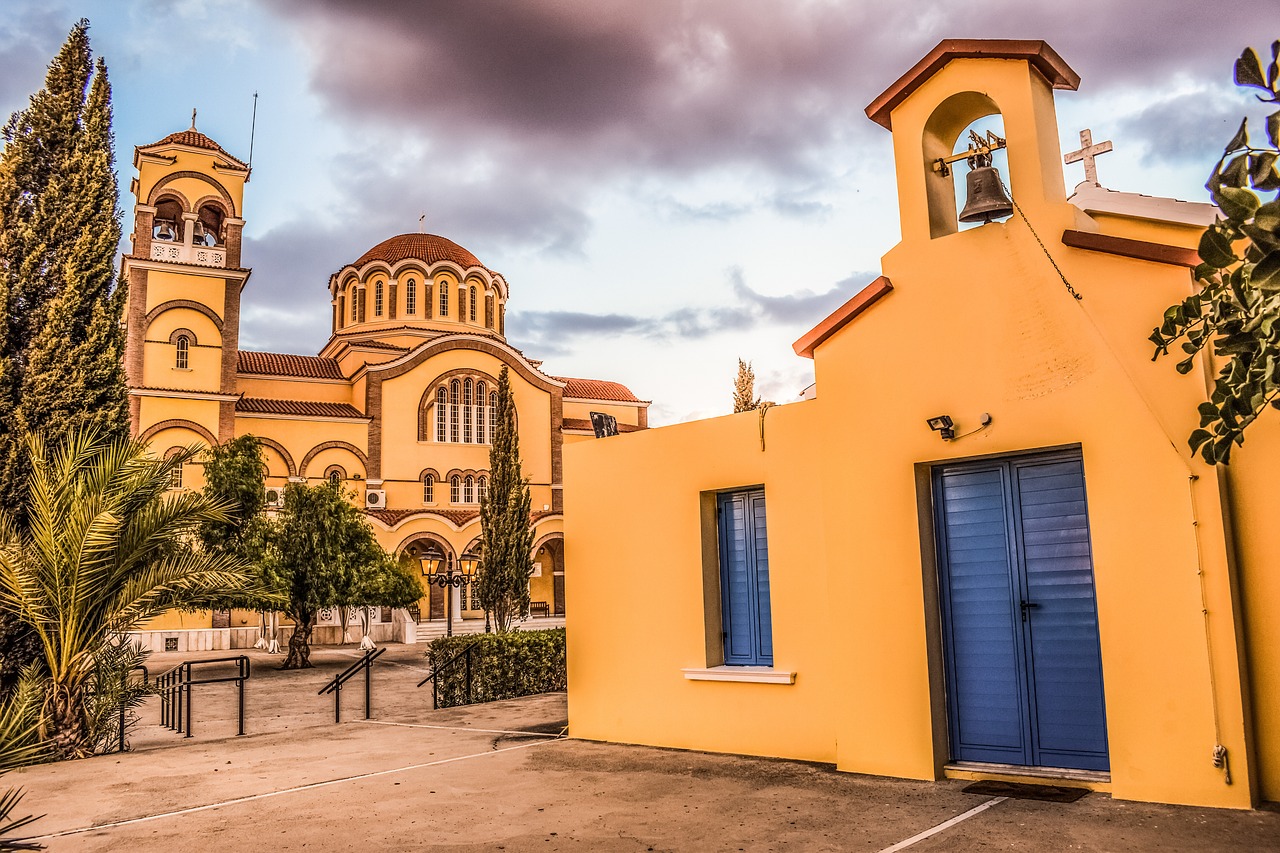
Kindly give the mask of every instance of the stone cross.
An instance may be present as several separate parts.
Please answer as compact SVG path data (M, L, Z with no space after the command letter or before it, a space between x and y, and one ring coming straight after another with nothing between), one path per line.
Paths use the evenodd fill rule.
M1064 155L1064 163L1069 164L1083 160L1086 180L1097 185L1096 156L1113 150L1112 141L1105 141L1095 144L1093 143L1090 129L1085 129L1080 132L1081 149Z
M196 126L197 109L193 108L192 112L191 125L191 129L195 130Z

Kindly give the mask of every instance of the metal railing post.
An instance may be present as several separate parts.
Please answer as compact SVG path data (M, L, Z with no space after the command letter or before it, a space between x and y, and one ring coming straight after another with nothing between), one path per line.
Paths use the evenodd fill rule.
M247 656L242 656L238 659L237 664L239 679L237 683L238 691L238 736L244 735L245 713L245 682L249 676L249 661Z
M185 737L188 738L192 737L192 708L193 700L191 670L191 664L187 663L184 667L184 683L186 694L185 706L186 718L186 724Z
M364 667L365 673L365 720L371 719L371 668L372 660L366 655Z

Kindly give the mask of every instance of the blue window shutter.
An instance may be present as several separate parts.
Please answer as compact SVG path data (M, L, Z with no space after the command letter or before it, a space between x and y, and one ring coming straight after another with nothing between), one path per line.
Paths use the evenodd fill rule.
M722 494L718 496L721 582L725 664L730 665L772 665L772 639L764 494L762 490Z

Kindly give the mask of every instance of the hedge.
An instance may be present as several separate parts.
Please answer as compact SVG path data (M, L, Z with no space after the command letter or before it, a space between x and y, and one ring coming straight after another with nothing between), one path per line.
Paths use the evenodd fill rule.
M427 660L436 677L435 691L437 708L492 701L548 692L564 691L567 686L565 629L554 629L446 637L433 640L428 647ZM470 647L471 693L468 697L466 652ZM437 667L448 664L437 673Z

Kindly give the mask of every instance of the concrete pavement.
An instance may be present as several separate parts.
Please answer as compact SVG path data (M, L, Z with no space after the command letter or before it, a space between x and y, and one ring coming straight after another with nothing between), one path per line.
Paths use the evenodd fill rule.
M358 850L525 851L885 851L961 816L969 816L903 848L913 852L983 850L1280 850L1280 812L1238 812L1127 803L1094 793L1071 805L1003 800L960 793L966 782L911 782L839 773L829 766L559 739L566 722L565 696L556 694L432 712L429 687L413 688L426 673L422 646L391 646L375 668L373 721L362 721L363 684L354 679L344 691L344 723L334 725L332 697L315 695L320 686L359 655L353 648L315 650L316 670L285 673L272 669L280 660L252 651L254 671L247 693L247 735L236 737L232 686L197 687L193 739L186 740L158 726L158 709L147 707L129 753L24 769L4 779L27 790L22 810L46 814L33 828L52 851ZM150 662L153 674L184 656L156 654Z

